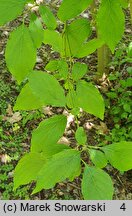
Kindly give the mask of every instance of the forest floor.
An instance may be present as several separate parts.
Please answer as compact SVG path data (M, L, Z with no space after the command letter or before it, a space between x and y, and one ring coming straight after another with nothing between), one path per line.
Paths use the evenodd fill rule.
M81 181L79 177L72 182L65 181L65 182L57 184L55 188L51 190L44 190L35 195L30 195L35 183L29 184L31 185L21 187L15 191L13 191L13 174L15 166L19 160L25 153L29 151L32 130L36 128L41 120L50 116L56 113L57 114L63 111L59 108L53 109L49 107L34 111L22 111L14 112L13 109L14 104L22 86L18 86L14 79L13 79L6 66L4 57L5 45L11 31L20 24L21 18L18 19L5 26L0 29L0 199L70 199L74 199L72 200L82 199L80 188ZM131 29L129 13L130 12L126 11L126 29L122 40L117 47L115 53L112 57L109 67L109 74L98 81L93 79L95 78L97 67L97 52L81 60L89 65L89 74L86 75L86 79L90 81L95 81L103 95L104 96L106 108L104 121L100 121L96 117L84 113L81 118L79 124L84 126L87 132L89 144L94 145L99 143L106 144L114 142L118 142L124 140L128 141L132 140L132 129L131 125L132 121L131 106L132 106L131 97L132 69L130 60L127 56L127 49L130 42L132 33ZM112 177L115 189L114 198L118 200L124 199L128 200L132 200L132 171L121 173L109 165L105 168ZM38 51L37 62L35 68L39 70L43 70L48 61L52 58L56 58L56 54L52 54L50 47L43 45ZM62 141L69 145L74 145L75 141L74 137L75 131L75 126L73 121L71 119L70 124L65 133Z

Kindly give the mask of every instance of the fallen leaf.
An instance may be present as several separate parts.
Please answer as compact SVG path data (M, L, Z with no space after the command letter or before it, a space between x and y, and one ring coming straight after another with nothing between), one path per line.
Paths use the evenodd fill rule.
M19 112L15 112L12 116L13 117L10 117L7 119L9 123L10 122L12 124L20 121L22 118L21 114Z
M67 116L67 123L66 128L67 130L70 126L73 121L74 123L74 115L70 114Z
M85 125L85 127L86 129L91 130L94 126L94 124L90 122L87 122Z
M0 157L1 158L1 162L6 164L7 163L11 161L11 160L10 156L6 154L2 154Z
M109 130L107 126L104 122L100 122L100 125L94 125L94 128L98 130L99 132L99 134L108 134L109 132Z
M49 115L49 116L53 115L53 112L52 112L50 107L43 107L42 110L45 115Z
M12 105L8 104L8 109L7 107L6 112L8 116L12 116L13 115L13 111L11 106Z

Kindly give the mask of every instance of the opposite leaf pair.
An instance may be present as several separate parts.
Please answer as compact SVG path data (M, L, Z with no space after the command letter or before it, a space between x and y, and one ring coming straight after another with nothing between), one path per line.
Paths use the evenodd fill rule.
M86 147L85 147L84 151L87 151L89 155L92 162L95 166L90 166L85 163L81 158L81 151L71 149L70 147L63 144L57 144L57 142L64 132L66 125L66 117L62 115L57 115L59 116L54 116L40 123L39 127L33 132L31 144L31 152L27 154L21 159L16 167L15 171L14 180L14 187L15 189L21 185L27 184L33 181L37 181L37 185L33 192L34 193L38 192L43 189L49 189L54 187L56 183L66 180L68 178L71 182L73 179L81 174L81 160L85 165L85 167L82 182L82 192L84 199L96 199L101 200L108 199L112 199L113 193L113 184L111 179L109 175L100 169L106 166L108 162L117 169L121 171L126 171L132 168L132 142L123 142L117 143L102 147L96 147L96 148L89 146L85 143ZM78 136L77 139L78 142Z
M17 100L14 108L15 110L20 109L33 108L31 109L38 108L39 104L41 108L42 105L49 105L61 107L65 107L67 103L67 105L71 108L81 108L85 111L98 117L101 119L105 118L104 117L104 101L100 93L96 87L95 86L84 81L79 81L76 86L76 90L70 90L66 98L65 95L63 88L60 85L58 81L54 78L54 76L39 71L35 71L30 74L29 79L29 83L25 85L25 86L22 90ZM28 102L31 100L32 101L32 105Z

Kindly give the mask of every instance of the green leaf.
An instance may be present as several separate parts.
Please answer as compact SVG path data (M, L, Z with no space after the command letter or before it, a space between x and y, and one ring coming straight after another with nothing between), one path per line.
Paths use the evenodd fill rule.
M47 158L50 158L54 155L64 150L71 149L68 145L64 144L56 144L58 143L54 144L55 143L51 144L53 145L45 146L43 149L42 155Z
M47 6L41 5L40 4L39 11L43 21L46 25L48 29L52 30L56 29L57 25L56 19L52 12L51 11Z
M128 57L132 58L132 42L130 42L127 49L127 53Z
M70 112L72 115L77 116L80 114L80 108L73 108Z
M60 7L58 12L58 16L60 20L65 21L75 17L81 13L91 4L93 0L73 0L71 1L67 0L63 0L63 1Z
M58 71L59 73L61 78L67 79L68 73L68 65L66 61L62 59L63 60L59 60L58 63Z
M104 112L105 108L104 101L100 93L96 87L90 83L88 83L84 81L79 81L77 85L77 89L76 91L77 97L77 101L78 107L82 108L85 111L98 117L102 120L104 119Z
M35 64L36 60L36 50L33 43L29 30L26 26L22 25L12 32L8 41L7 44L5 53L6 63L9 70L16 79L17 80L19 84L23 81L32 70Z
M58 70L58 60L50 60L50 62L46 65L45 69L48 71L54 72Z
M87 73L88 69L88 68L86 64L83 64L79 62L78 62L74 64L72 70L72 77L74 81L78 81L80 79Z
M104 147L102 147L103 152L104 151L107 158L112 166L117 169L121 171L127 171L131 169L132 169L132 142L128 142L122 141L121 142L112 144L110 145L108 145Z
M36 1L34 0L27 0L28 3L34 3Z
M92 162L93 162L96 167L103 168L107 165L107 160L103 152L99 151L100 150L89 149L90 158Z
M87 140L87 136L85 132L83 127L78 127L75 134L75 137L79 145L85 145Z
M27 1L28 0L18 0L20 1L12 0L0 0L0 26L5 24L10 21L11 21L16 18L17 18L17 16L21 14Z
M66 79L68 75L68 65L66 61L62 59L63 60L52 60L46 65L45 69L52 72L58 71L60 75L60 78L62 78Z
M77 108L76 103L76 93L74 89L73 89L69 91L66 97L67 105L69 108Z
M104 43L101 39L96 38L94 39L93 39L89 41L88 42L83 44L80 48L78 52L75 56L78 58L82 58L91 54L95 52L96 50L97 49L101 47Z
M94 167L90 167L86 166L84 171L82 183L81 188L82 186L82 193L85 200L111 200L113 195L113 184L111 179L109 175L105 172L99 168Z
M70 178L68 179L72 180L77 176L79 176L81 171L80 160L80 152L72 149L73 150L65 150L53 156L43 167L39 173L35 190L34 189L33 193L36 193L43 189L49 189L54 187L56 183L62 182L63 181L67 178Z
M114 0L102 0L102 2L99 9L97 17L97 26L100 37L101 37L109 47L114 54L114 51L115 47L122 37L124 32L125 23L125 19L124 14L120 5L119 6L119 2ZM113 34L114 32L114 36L113 38Z
M127 8L128 6L129 0L118 0L120 4L123 8Z
M80 48L85 41L89 36L91 32L91 28L89 23L87 19L83 18L79 18L81 19L74 20L71 24L66 27L66 30L63 36L63 44L64 52L66 56L75 56L78 52Z
M63 46L61 34L59 32L51 30L44 30L44 41L43 39L44 44L48 44L51 45L53 50L58 52L61 53L62 51L62 44Z
M55 116L54 116L41 122L38 127L38 128L33 131L32 135L31 146L31 150L34 152L41 152L41 151L45 152L46 155L50 150L49 148L56 144L58 141L62 136L66 127L66 125L67 121L66 116L62 115L57 115Z
M40 20L39 19L35 14L31 14L30 22L29 26L29 30L31 34L31 36L33 40L36 47L37 48L39 48L41 45L43 41L44 34L43 31L43 27Z
M23 88L20 93L19 96L18 96L14 107L13 110L31 110L38 109L44 105L37 96L33 93L31 88L30 87L28 83L23 87Z
M34 180L36 180L38 174L43 165L45 164L46 160L41 154L37 153L29 153L25 155L24 155L18 163L15 169L14 176L14 189L18 188L20 185L24 185L29 183Z
M58 106L59 107L65 106L66 100L63 88L61 87L59 83L55 78L55 77L47 73L45 73L41 71L33 71L30 77L29 78L29 85L31 88L34 94L46 105Z

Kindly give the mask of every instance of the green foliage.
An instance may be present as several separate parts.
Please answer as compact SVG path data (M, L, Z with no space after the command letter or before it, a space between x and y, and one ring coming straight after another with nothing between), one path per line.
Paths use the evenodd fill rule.
M131 41L128 47L127 52L128 57L132 58L132 47L132 43ZM132 61L132 60L131 58L131 63Z
M78 62L74 64L72 68L72 77L74 81L78 81L80 79L87 73L88 69L87 65L86 64L82 64Z
M38 175L36 188L34 189L33 193L35 193L41 190L43 189L41 188L48 189L54 187L56 183L63 181L67 178L68 178L72 181L75 177L80 175L81 170L80 161L80 154L78 151L74 150L65 150L61 152L57 154L56 154L43 166Z
M107 160L103 152L99 150L91 149L89 149L90 158L93 163L96 167L103 168L107 165Z
M25 185L27 186L20 187L15 191L13 190L14 184L13 186L13 182L14 166L15 168L17 162L22 156L22 152L26 152L28 149L28 145L26 142L29 135L30 126L26 127L27 126L22 123L26 122L26 118L30 116L29 121L30 119L30 123L34 121L35 122L37 118L40 121L41 116L39 111L32 113L32 119L31 117L31 113L23 111L21 114L23 118L20 122L12 124L11 125L8 121L4 121L0 118L0 154L1 156L7 154L7 156L10 160L5 163L0 162L0 180L1 200L23 199L21 200L27 199L31 199L30 192L30 185ZM9 98L8 102L12 107L16 98L16 89L20 86L15 86L14 82L7 83L5 78L5 87L2 85L2 90L4 94L0 91L1 99L1 102L2 110L0 106L1 114L1 115L5 116L7 115L6 111L7 107L7 99ZM14 130L15 126L19 126L17 130L15 132ZM3 106L3 102L2 101L5 101L6 106ZM0 86L0 90L1 90L1 85ZM0 82L1 84L4 82Z
M71 1L67 0L63 0L63 1L60 7L58 12L58 16L60 20L65 21L75 17L85 10L92 2L94 0L73 0Z
M66 61L64 60L52 60L46 65L45 69L48 71L55 72L55 71L59 73L61 79L64 78L62 79L67 79L68 73L68 65Z
M14 182L14 189L15 189L21 185L27 184L34 180L36 180L36 178L40 170L46 161L46 159L45 158L40 155L42 154L36 153L30 153L28 154L27 154L20 160L18 165L17 165L15 169Z
M37 109L43 106L41 105L44 105L44 103L42 103L40 99L34 94L29 85L29 83L27 83L22 89L18 97L17 98L14 108L14 110L30 110Z
M46 25L48 29L52 30L56 29L57 25L56 19L53 14L49 8L43 5L42 5L39 7L39 11L43 21Z
M7 107L7 102L6 99L8 94L9 96L11 92L11 88L7 85L8 84L3 81L5 80L1 80L0 85L0 98L1 96L0 103L0 108L1 114L5 114L5 111ZM10 102L14 102L14 97L10 97Z
M46 73L44 73L41 71L34 71L30 77L29 78L29 85L31 88L33 92L45 105L60 106L65 106L66 101L63 88L62 88L57 80L52 76Z
M103 120L104 116L104 111L105 107L104 106L104 102L102 97L100 93L96 87L90 83L88 83L84 81L80 80L82 81L78 81L76 87L76 91L73 89L70 90L67 96L67 104L69 107L70 108L81 108L86 112L94 115L97 117L98 117Z
M128 6L129 0L119 0L120 5L124 8L127 8Z
M103 120L104 118L104 111L105 107L104 106L104 102L102 97L100 93L96 87L94 85L86 83L85 81L79 81L77 84L77 91L76 89L77 97L77 105L85 111L98 117Z
M44 31L44 41L43 39L44 44L48 44L52 46L53 50L58 52L61 53L62 53L63 48L62 47L62 38L59 32L51 30L47 30L49 29L45 30Z
M122 141L123 142L116 143L103 147L102 150L104 151L107 158L111 164L112 166L121 171L126 171L131 169L132 167L132 156L131 158L132 152L132 142L128 142Z
M45 69L48 71L53 72L57 71L62 67L59 67L60 60L52 60L46 65Z
M56 144L58 141L62 136L64 132L66 125L66 121L67 123L66 117L63 115L57 115L41 122L38 128L33 131L31 143L31 151L34 152L39 152L43 151L43 154L46 156L50 156L57 150L58 152L59 148L58 147L60 146L60 150L62 148L61 145L59 145L58 145L57 149L54 148ZM52 150L53 147L54 149Z
M105 139L111 142L130 141L131 141L132 137L132 129L131 124L132 118L131 109L132 105L132 101L131 99L132 93L130 89L132 85L131 80L132 68L128 66L126 73L126 79L123 79L122 74L118 72L118 71L114 73L109 75L109 79L112 84L114 87L106 94L107 96L106 104L108 108L108 113L111 119L112 116L114 126L111 131L109 135L105 136ZM121 63L122 65L125 60L126 62L126 52L123 51L123 54L121 51L121 56L117 55L114 60L113 63L114 65L119 63L119 68ZM118 53L115 54L119 54L119 51ZM129 60L128 58L127 61Z
M59 19L64 23L58 22L55 16L47 6L43 5L39 6L39 16L31 13L29 27L25 21L25 13L23 16L23 23L12 32L7 42L5 56L7 67L19 84L25 80L25 84L16 100L14 110L31 110L38 109L44 106L61 107L65 111L74 115L77 125L77 129L75 133L76 145L76 150L67 145L58 142L63 135L67 125L67 119L65 115L59 114L43 120L33 132L31 142L31 150L18 163L15 169L14 178L14 189L34 181L37 183L33 193L37 193L43 189L49 189L54 187L57 183L68 179L72 181L81 174L81 162L85 165L82 182L82 194L85 199L97 199L101 200L113 198L113 185L110 177L103 169L109 163L118 170L125 171L132 169L132 162L131 158L132 150L132 143L123 141L104 146L89 146L86 133L83 127L80 127L78 121L82 112L86 112L95 116L103 120L104 116L105 107L103 98L98 89L95 85L89 82L86 75L88 71L87 65L79 62L77 58L82 58L91 54L106 43L113 52L115 47L122 37L124 30L124 14L122 8L127 7L127 1L102 0L97 13L97 19L98 37L88 40L91 35L92 29L88 19L80 17L73 20L69 20L81 14L92 2L92 0L63 0L57 14ZM25 5L29 1L25 0L17 2L13 0L8 0L5 2L1 0L0 5L0 26L20 15ZM35 65L37 49L41 46L42 42L50 46L54 52L60 53L55 55L55 59L50 60L45 67L45 71L32 71ZM128 78L120 83L122 88L118 88L118 92L109 92L106 97L115 99L123 87L127 89L126 93L130 93L129 89L132 83L131 78ZM123 102L122 105L125 112L120 117L123 118L130 117L131 107L129 103ZM30 115L23 113L23 117L22 128L31 120L36 117L30 113ZM95 166L90 166L85 163L82 152L85 152L89 157L87 161L91 160ZM130 62L131 54L131 43L127 49L127 56L125 60ZM43 29L40 16L47 29ZM115 127L118 127L118 121L114 119ZM118 107L114 107L119 116L120 111L117 112ZM0 131L3 138L5 138L3 131ZM6 13L9 7L10 4L10 13ZM116 53L117 57L120 57L121 53ZM43 117L42 113L39 117ZM7 180L4 174L4 179Z
M81 145L85 145L87 140L87 137L85 132L83 128L84 127L78 127L76 131L75 136L76 139L78 144Z
M124 25L125 21L124 14L120 5L118 1L110 0L102 0L97 17L97 22L99 34L100 36L109 47L113 53L115 48L115 47L122 37L122 36L124 32ZM114 36L113 38L113 34L114 32ZM105 20L104 18L105 16Z
M125 44L120 44L118 48L115 52L115 54L113 58L113 60L110 64L110 65L119 66L119 67L125 63L132 63L132 44L131 42L130 42L127 47ZM116 79L116 74L115 76L115 81Z
M82 192L84 199L89 200L108 200L112 199L113 193L113 184L111 179L109 175L105 172L99 168L94 167L90 167L86 165L83 176L82 185Z
M69 26L68 24L64 33L63 40L64 48L64 52L65 56L76 56L76 52L77 54L81 46L90 35L91 31L90 25L87 19L83 18L79 18L81 19L74 20Z
M104 43L102 39L94 38L96 39L93 39L89 41L88 42L83 44L80 48L77 54L76 53L76 57L81 58L82 58L91 54L96 51L96 49L100 48Z
M32 70L35 64L36 60L36 50L31 37L29 30L26 26L22 24L22 25L12 32L9 39L7 43L5 55L7 67L18 82L20 84L23 80Z
M43 27L40 20L39 19L35 14L31 14L30 22L29 27L30 32L33 40L36 47L39 48L41 45L43 41L43 35L44 37L43 32Z
M78 110L78 107L76 101L76 96L77 98L76 91L73 89L71 89L68 93L66 97L67 105L69 108L74 108L72 109L76 108L75 109L77 108Z
M0 3L0 26L5 24L10 21L16 18L17 18L17 16L21 14L27 1L28 0L18 0L20 1L12 0L1 0Z

